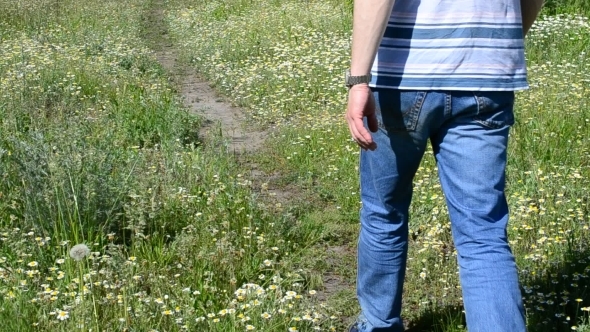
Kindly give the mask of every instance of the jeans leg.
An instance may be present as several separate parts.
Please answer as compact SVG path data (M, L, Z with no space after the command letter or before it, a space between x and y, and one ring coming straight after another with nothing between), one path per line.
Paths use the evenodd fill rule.
M510 126L513 122L513 93L497 93L469 94L456 93L457 97L452 99L453 116L432 139L434 151L438 166L441 183L447 200L455 245L457 249L463 297L467 320L467 326L470 332L521 332L526 330L524 313L516 266L507 238L508 208L504 192L505 182L506 153Z
M380 130L372 135L377 144L376 151L361 151L360 163L361 198L363 204L360 215L361 227L358 245L358 262L357 293L362 312L358 321L358 329L363 332L375 332L379 331L396 332L405 330L401 319L401 301L406 265L408 238L408 211L412 195L412 181L424 152L428 135L423 135L421 129L420 112L423 107L426 112L426 92L404 92L387 90L375 93Z

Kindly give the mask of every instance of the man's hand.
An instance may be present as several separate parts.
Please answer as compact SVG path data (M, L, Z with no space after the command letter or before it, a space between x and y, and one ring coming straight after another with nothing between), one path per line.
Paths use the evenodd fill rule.
M377 147L376 143L374 142L370 133L365 127L363 121L364 117L367 117L369 129L373 132L378 131L378 124L375 112L375 101L371 90L367 84L359 84L351 87L349 91L347 112L345 116L348 123L350 132L352 137L360 147L366 150L375 150Z

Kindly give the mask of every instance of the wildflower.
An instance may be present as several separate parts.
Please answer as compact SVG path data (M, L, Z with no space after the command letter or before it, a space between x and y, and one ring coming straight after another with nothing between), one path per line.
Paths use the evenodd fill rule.
M255 327L252 325L246 325L246 330L248 331L255 330Z
M262 314L261 315L262 318L267 319L271 318L271 315L267 312L265 312Z
M38 262L34 261L32 261L27 264L29 267L34 267L38 266Z
M314 290L310 290L308 293L311 295L315 295L317 292Z
M56 262L58 264L63 264L65 261L65 259L57 259Z
M56 317L57 319L62 321L68 319L69 317L69 313L66 311L59 310Z
M90 254L90 249L84 244L76 244L70 251L70 257L77 261L81 260L85 257Z
M289 327L288 331L291 332L298 332L298 329L295 327Z
M166 310L161 313L164 315L171 315L173 314L172 310Z

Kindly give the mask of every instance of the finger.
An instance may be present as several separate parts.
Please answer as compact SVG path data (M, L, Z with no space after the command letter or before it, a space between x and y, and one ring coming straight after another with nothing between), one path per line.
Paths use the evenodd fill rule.
M371 134L367 130L364 125L362 118L353 118L351 126L354 136L361 147L365 149L373 150L376 148L376 144L373 141Z
M347 115L346 118L352 140L356 142L361 148L366 149L358 132L355 127L354 122L354 121L351 117Z
M350 134L351 138L354 142L358 144L358 142L355 136L355 134L352 128L352 126L348 120L348 117L346 118Z
M363 120L359 118L355 118L354 120L353 118L353 127L355 130L357 137L357 139L365 145L370 145L368 144L372 143L372 138L370 134L366 129L364 125Z
M361 141L359 141L359 136L358 132L353 124L353 120L348 117L347 118L347 122L352 140L356 143L362 148L363 146Z

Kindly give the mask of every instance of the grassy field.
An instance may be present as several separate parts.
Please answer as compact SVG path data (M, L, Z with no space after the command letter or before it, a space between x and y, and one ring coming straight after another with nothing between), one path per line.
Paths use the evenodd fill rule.
M189 0L87 0L82 3L70 0L0 0L0 318L2 331L342 331L358 310L354 294L356 236L358 229L357 147L351 142L342 117L347 91L341 84L350 46L351 1ZM508 194L512 214L509 235L518 262L530 331L589 331L590 300L590 150L590 10L584 1L549 1L545 15L532 30L526 42L531 89L517 94L517 118L509 151ZM410 254L404 300L404 318L415 331L465 331L457 269L447 213L432 156L427 154L415 179L415 197L412 207ZM223 94L245 110L252 126L273 129L262 151L237 157L226 148L224 137L198 137L202 120L184 109L176 88L149 48L154 45L145 16L161 7L173 45L183 54L184 66L193 66ZM264 195L267 186L293 192L285 198ZM274 176L260 185L252 165Z

